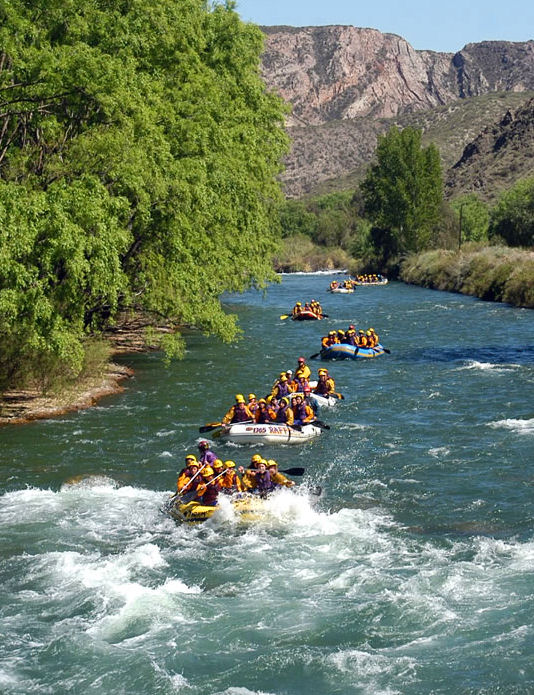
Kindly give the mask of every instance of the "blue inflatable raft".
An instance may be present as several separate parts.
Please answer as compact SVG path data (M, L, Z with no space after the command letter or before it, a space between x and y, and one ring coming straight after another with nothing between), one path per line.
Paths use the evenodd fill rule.
M347 359L372 358L386 353L386 351L380 343L376 346L372 348L364 348L342 343L340 344L335 344L321 350L320 354L320 358L324 360L331 359Z

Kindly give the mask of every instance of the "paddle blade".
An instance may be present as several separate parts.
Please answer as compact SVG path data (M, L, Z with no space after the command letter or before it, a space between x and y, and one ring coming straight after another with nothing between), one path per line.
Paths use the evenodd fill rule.
M327 424L322 421L318 420L316 420L311 423L321 428L326 430L330 430L330 425Z
M320 354L320 352L316 353L310 356L308 359L313 359L317 358Z
M202 433L208 432L213 430L216 429L222 425L222 424L223 423L220 422L216 423L211 423L207 424L204 426L199 427L199 432Z
M290 317L288 316L290 315L285 314L284 315L280 315L280 320L284 320Z
M281 473L294 476L302 476L306 470L302 467L293 467L295 468L284 469L286 470L281 470L280 473Z
M387 354L391 354L391 350L386 348L383 348L384 352Z

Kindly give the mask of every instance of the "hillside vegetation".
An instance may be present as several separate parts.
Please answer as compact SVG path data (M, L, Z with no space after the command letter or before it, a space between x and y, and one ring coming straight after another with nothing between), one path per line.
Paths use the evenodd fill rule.
M488 127L502 120L508 110L513 112L534 96L534 92L498 92L458 100L447 105L403 115L395 118L374 120L362 118L331 122L311 128L292 128L288 131L292 139L292 152L283 178L288 197L302 197L319 195L356 188L365 175L367 167L373 159L376 147L377 136L386 132L393 126L423 129L423 144L434 144L439 148L443 172L447 171L460 160L466 147ZM532 172L532 163L520 156L510 172L510 180L502 176L495 179L489 189L494 199L510 183ZM454 189L454 196L470 191L469 181Z

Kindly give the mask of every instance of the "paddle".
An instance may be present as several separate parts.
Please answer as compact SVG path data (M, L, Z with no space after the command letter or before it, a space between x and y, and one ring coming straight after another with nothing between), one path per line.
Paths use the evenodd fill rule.
M280 473L295 476L301 476L305 473L305 469L302 467L295 467L279 471Z
M387 354L391 354L391 350L386 348L383 348L384 352Z
M319 352L317 353L316 353L310 356L308 359L314 359L318 357L321 353Z
M330 425L327 424L320 420L315 420L310 423L317 426L321 428L321 429L330 430Z
M215 423L211 423L207 424L204 426L199 427L199 432L202 433L208 432L218 428L222 426L223 424L222 422L219 422Z

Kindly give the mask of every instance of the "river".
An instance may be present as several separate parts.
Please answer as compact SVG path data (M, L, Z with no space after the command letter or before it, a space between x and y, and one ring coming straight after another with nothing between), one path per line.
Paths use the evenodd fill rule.
M534 693L534 312L392 282L384 287L358 288L353 295L328 295L328 275L283 275L281 284L224 299L228 311L238 314L244 340L229 347L192 332L185 360L166 367L158 353L123 358L136 371L125 392L103 400L94 408L53 419L0 429L0 584L0 691L6 695L34 694L335 695L427 695L431 693ZM261 454L276 458L282 467L305 466L297 491L275 494L266 519L248 527L238 524L228 509L201 526L180 526L161 512L187 452L196 452L199 425L219 419L239 393L265 395L277 374L319 350L321 334L351 324L374 327L391 353L374 359L329 363L344 400L320 415L332 427L317 440L301 447L263 447ZM320 322L280 321L296 300L319 299L330 318ZM256 449L214 443L222 458L246 464Z

